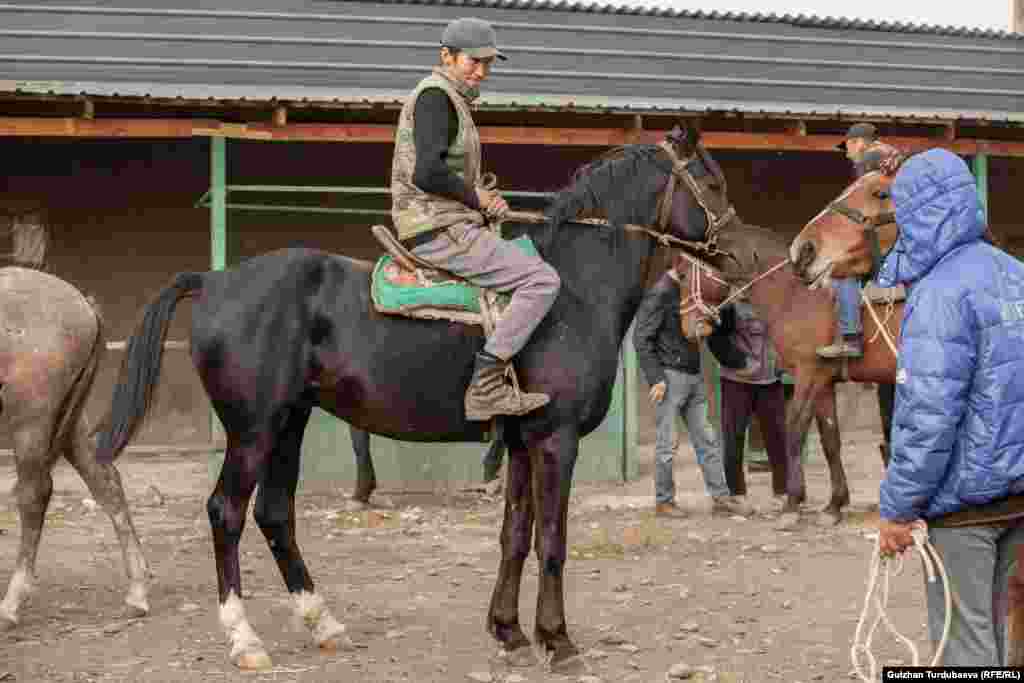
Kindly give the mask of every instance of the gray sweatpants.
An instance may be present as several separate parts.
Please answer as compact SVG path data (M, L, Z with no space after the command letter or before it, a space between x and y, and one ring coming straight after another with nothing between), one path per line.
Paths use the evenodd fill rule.
M1024 525L1013 526L942 528L929 528L930 540L939 553L950 579L953 609L949 635L940 666L1005 666L1007 659L1007 615L1009 578L1016 569L1016 547L1024 541ZM942 636L945 614L943 585L938 577L934 583L926 583L929 632L933 645L937 647Z
M449 228L430 241L416 247L412 251L415 255L478 286L504 293L512 293L512 299L483 350L507 362L521 350L554 303L560 287L560 279L554 268L537 256L526 254L520 248L501 238L486 228L470 224L460 224Z

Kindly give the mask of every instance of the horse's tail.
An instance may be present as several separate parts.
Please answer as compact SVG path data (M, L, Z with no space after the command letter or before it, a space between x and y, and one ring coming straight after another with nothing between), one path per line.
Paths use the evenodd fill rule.
M159 377L164 343L171 318L179 300L193 294L203 287L203 274L188 272L178 274L172 283L163 290L146 306L141 320L129 341L114 390L110 411L100 432L96 458L99 463L111 463L133 437L149 409Z
M106 352L106 340L103 320L98 310L90 301L97 325L93 345L86 363L80 370L64 398L58 417L58 421L51 442L51 447L62 446L69 442L84 411L86 401L94 385L99 365Z

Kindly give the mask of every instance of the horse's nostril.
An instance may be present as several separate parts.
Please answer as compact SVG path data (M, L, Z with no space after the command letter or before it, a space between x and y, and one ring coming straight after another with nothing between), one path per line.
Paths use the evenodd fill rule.
M813 243L808 241L802 245L801 250L801 259L807 261L813 260L815 249Z

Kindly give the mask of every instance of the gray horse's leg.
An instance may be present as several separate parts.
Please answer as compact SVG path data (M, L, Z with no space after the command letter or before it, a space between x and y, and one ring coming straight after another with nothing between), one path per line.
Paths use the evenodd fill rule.
M93 497L103 508L110 518L121 547L129 582L129 590L125 599L129 616L136 617L144 616L150 612L147 596L149 568L144 556L134 527L118 470L111 464L98 464L95 459L95 444L88 434L88 427L83 417L77 425L71 442L65 453L67 458L87 485Z
M53 484L51 470L58 455L49 449L53 421L49 420L44 423L37 422L31 426L15 430L13 435L17 479L14 490L19 512L21 535L16 565L5 596L0 605L0 630L12 628L18 624L19 618L18 611L33 589L37 554L47 508L52 494Z

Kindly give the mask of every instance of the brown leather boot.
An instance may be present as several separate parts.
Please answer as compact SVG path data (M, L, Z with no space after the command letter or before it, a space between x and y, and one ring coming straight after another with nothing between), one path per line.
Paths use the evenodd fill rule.
M467 420L476 421L487 421L498 415L523 415L547 404L551 400L547 394L517 392L513 386L506 381L506 371L510 364L483 352L476 354L476 363L472 379L465 396L465 411Z

